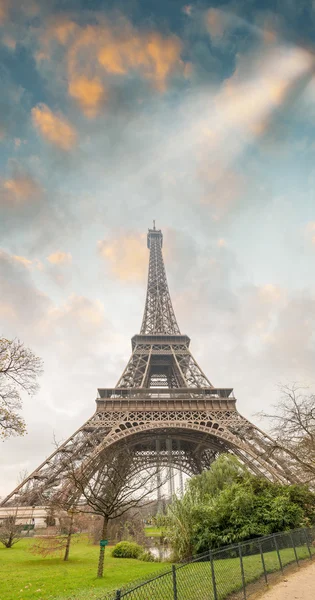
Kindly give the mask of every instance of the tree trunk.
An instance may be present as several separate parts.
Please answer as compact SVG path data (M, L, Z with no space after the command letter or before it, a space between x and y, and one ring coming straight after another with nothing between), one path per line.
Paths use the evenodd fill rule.
M69 528L66 545L64 557L64 561L67 561L69 557L69 554L71 539L73 527L74 516L74 512L72 510L70 521Z
M101 546L100 549L99 559L98 566L97 577L100 578L103 576L104 561L105 551L105 546ZM106 539L107 537L108 521L108 517L104 516L103 526L102 531L102 540Z

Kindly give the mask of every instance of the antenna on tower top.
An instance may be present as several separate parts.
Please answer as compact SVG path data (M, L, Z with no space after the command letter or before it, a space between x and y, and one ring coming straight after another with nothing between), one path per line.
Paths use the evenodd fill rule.
M155 220L153 220L153 230L155 230L156 229L155 224Z

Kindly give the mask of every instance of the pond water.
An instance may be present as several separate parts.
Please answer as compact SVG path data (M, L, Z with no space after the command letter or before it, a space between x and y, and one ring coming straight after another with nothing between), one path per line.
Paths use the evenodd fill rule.
M162 562L167 560L169 559L171 555L171 551L170 547L166 544L162 542L162 544L158 538L149 538L147 547L156 559L157 559Z

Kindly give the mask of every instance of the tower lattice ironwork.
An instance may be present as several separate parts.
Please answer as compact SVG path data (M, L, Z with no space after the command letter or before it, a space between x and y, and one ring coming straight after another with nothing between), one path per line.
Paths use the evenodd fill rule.
M93 474L100 469L106 449L116 444L126 443L133 452L135 467L140 469L151 465L177 469L190 475L196 474L209 467L212 461L222 452L234 453L253 472L279 482L297 482L302 479L298 465L292 456L237 411L233 388L217 388L212 385L190 352L190 338L180 333L170 296L162 254L163 235L154 227L148 231L147 241L150 252L147 293L141 332L132 338L132 356L114 388L99 388L95 413L2 502L2 506L43 504L61 492L65 485L64 468L65 462L72 460L80 468Z

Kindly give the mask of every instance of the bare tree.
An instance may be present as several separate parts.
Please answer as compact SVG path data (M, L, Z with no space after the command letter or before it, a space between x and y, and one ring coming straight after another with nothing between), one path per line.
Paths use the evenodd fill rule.
M66 511L60 512L59 506L51 507L50 508L50 516L55 515L59 521L59 525L56 532L52 535L37 537L35 542L29 549L31 553L45 557L55 554L63 555L63 560L66 561L69 559L70 544L72 539L72 536L76 529L75 524L75 518L77 514L73 508Z
M273 436L279 445L285 448L300 464L302 469L309 473L313 480L315 473L315 394L306 393L307 388L299 386L296 382L292 384L280 386L281 395L274 414L260 413L261 416L270 420L272 425L271 430Z
M25 422L18 412L22 408L21 392L25 392L33 396L38 390L37 378L42 372L42 361L28 348L19 340L8 340L4 338L0 338L0 437L5 438L15 435L23 435L26 429Z
M9 509L7 514L2 518L2 522L0 524L0 542L7 548L11 548L15 544L21 539L24 526L25 525L18 521L22 521L18 517L18 507L16 507L12 513Z
M109 521L120 517L132 508L138 507L144 504L157 488L163 484L162 478L157 476L157 469L153 468L140 470L136 468L133 452L126 444L118 447L109 449L103 454L96 468L94 466L92 474L90 467L78 468L75 462L69 464L67 475L70 485L76 489L81 500L81 510L102 516L103 522L101 534L103 540L107 539ZM101 544L98 564L97 577L103 577L105 546Z
M0 541L6 548L10 548L26 535L29 535L30 530L34 528L33 507L30 514L29 509L22 510L24 509L18 504L13 507L8 507L5 515L1 515L0 526ZM17 480L19 484L27 475L26 469L19 472ZM26 530L26 534L22 533Z

